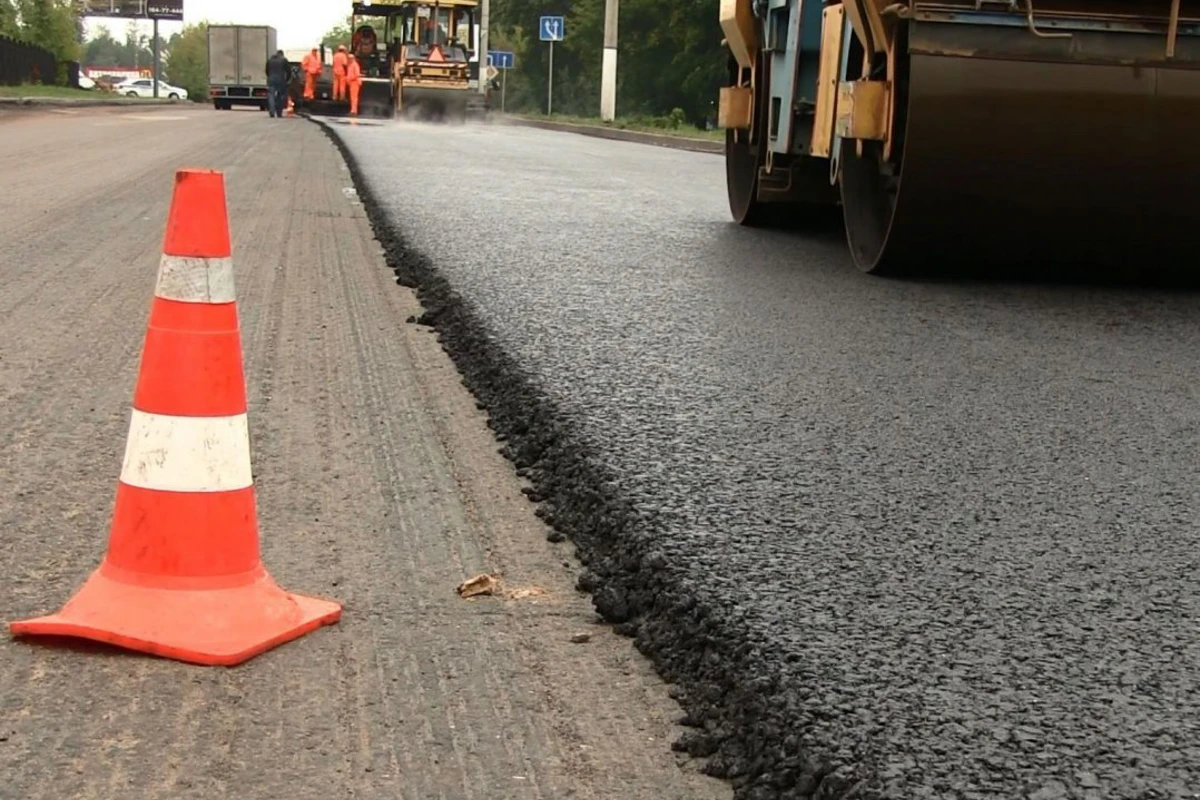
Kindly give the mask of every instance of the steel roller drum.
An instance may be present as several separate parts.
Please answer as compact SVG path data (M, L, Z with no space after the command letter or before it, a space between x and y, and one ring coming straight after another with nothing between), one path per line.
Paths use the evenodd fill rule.
M458 119L465 115L471 98L468 90L421 86L406 86L402 92L402 106L406 114L411 114L419 118L438 118L449 115Z
M878 143L867 144L863 158L856 157L853 142L844 143L842 187L847 233L856 262L863 270L884 271L939 262L958 268L976 265L1065 266L1146 270L1192 268L1192 246L1200 241L1200 72L1192 70L913 54L907 68L908 112L900 130L902 154L898 183L879 174Z

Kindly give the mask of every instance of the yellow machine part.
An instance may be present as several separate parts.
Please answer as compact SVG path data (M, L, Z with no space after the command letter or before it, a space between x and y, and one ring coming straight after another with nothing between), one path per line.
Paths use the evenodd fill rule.
M726 43L741 69L750 69L756 58L759 45L757 33L757 24L751 8L751 0L720 0L720 24L725 37Z

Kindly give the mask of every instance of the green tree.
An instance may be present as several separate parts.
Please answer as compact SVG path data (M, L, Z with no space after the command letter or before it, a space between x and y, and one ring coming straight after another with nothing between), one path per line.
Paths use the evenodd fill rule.
M168 82L187 90L191 99L199 100L207 98L208 88L208 53L207 36L208 26L206 22L188 25L168 42L168 56L166 60L165 78Z
M17 7L12 0L0 0L0 35L8 36L15 38L20 36L20 27Z
M61 62L77 60L80 53L77 37L78 25L76 6L73 0L17 0L15 6L19 20L18 38L49 50L60 63L59 75L55 76L60 84L65 82L66 72Z
M128 32L124 43L114 38L107 28L100 27L93 38L86 42L83 48L82 62L88 66L106 66L115 67L146 66L152 63L153 55L152 50L146 46L145 37L136 37Z
M618 113L623 116L657 117L665 124L678 108L687 120L701 125L709 116L724 74L726 60L722 50L716 0L622 0L620 7L618 61ZM512 50L518 63L507 77L507 106L512 110L545 111L549 47L537 37L538 18L543 15L560 14L566 17L566 39L554 44L554 110L558 113L594 116L598 113L605 0L497 0L492 3L491 48Z
M347 17L345 22L336 25L326 32L321 41L322 44L328 49L336 49L337 46L344 44L349 46L352 35L350 24L351 17Z

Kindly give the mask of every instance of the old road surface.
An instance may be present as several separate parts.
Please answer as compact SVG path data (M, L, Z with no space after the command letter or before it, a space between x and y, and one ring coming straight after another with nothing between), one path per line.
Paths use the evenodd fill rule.
M152 112L19 116L0 123L0 242L0 470L5 488L0 504L0 596L6 621L59 608L102 558L175 168L201 166L225 170L249 391L250 419L264 561L279 582L290 589L330 595L345 603L343 620L233 669L199 667L114 652L0 639L0 794L4 800L145 798L492 800L499 798L728 798L728 784L700 774L695 761L670 749L683 711L631 642L599 624L587 596L576 591L570 552L545 540L547 530L433 333L404 320L420 312L410 292L394 285L334 143L313 123L191 108ZM504 596L462 600L454 591L460 581L484 571L502 573Z
M1194 292L1095 285L877 279L854 271L840 237L739 230L728 221L720 157L506 126L451 128L331 124L357 165L401 280L421 283L428 312L543 504L541 514L580 544L597 602L675 682L692 727L682 744L737 782L740 798L1176 799L1200 796L1200 491L1195 456L1200 427L1200 311Z

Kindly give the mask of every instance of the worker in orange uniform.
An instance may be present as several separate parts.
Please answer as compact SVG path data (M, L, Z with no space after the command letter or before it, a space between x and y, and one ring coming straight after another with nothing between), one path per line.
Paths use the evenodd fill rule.
M349 91L350 105L350 112L351 116L357 116L359 99L362 82L362 75L361 68L358 61L351 52L348 57L346 84Z
M308 55L306 55L302 62L302 69L305 75L304 94L304 98L310 101L315 99L315 82L317 77L321 74L323 67L318 48L314 47Z
M345 45L339 45L336 52L333 57L332 69L333 73L333 98L335 102L340 102L346 99L347 95L347 90L346 77L348 62L348 57Z

